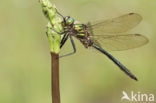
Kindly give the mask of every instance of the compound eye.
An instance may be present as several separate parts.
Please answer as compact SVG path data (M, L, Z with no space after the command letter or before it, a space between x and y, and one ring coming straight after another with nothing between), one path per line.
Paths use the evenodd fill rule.
M66 24L70 26L70 25L74 24L74 19L68 16L68 19L66 20Z

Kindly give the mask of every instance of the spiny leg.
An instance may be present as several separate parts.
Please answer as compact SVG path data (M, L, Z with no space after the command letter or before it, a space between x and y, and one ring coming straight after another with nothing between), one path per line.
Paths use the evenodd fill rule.
M64 45L68 38L69 34L66 33L63 37L60 44L60 48L62 48L63 44Z
M73 52L66 54L62 56L60 56L60 58L63 57L71 55L75 53L76 53L76 47L73 39L71 35L70 34L70 38L73 49Z
M51 28L53 31L61 35L66 33L70 31L57 32L55 29ZM57 9L55 8L57 14L61 16L63 20L64 23L65 21L65 20L64 16L60 13L59 13Z
M70 31L57 32L55 29L51 28L52 30L58 34L62 35Z
M69 31L58 32L53 28L49 28L58 34L62 35L69 32Z
M64 20L64 16L59 12L58 11L55 7L55 9L57 14L60 15Z

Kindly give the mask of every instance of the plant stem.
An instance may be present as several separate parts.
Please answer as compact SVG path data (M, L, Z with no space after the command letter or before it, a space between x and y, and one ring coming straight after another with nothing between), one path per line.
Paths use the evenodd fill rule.
M52 103L60 103L60 97L59 82L59 55L55 53L51 52L51 81L52 85L51 83L52 89Z
M60 103L60 98L59 81L59 55L61 39L61 35L57 33L58 32L62 32L63 30L63 28L61 24L62 20L61 18L57 16L56 8L52 3L51 4L49 0L40 0L41 6L42 6L42 10L44 14L47 18L49 21L48 25L47 26L47 35L49 42L50 51L51 55L51 80L52 96L52 103ZM57 32L55 32L56 30Z

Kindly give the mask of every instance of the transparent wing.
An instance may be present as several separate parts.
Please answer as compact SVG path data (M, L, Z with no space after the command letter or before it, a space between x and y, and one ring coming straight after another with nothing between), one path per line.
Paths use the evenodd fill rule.
M148 39L144 36L140 34L120 34L116 35L99 35L91 36L92 39L94 43L98 44L100 46L104 49L107 50L116 51L125 50L138 47L143 45L147 43L148 43Z
M138 14L134 13L130 13L119 17L107 20L102 20L94 22L89 23L91 22L89 22L88 26L88 30L95 34L103 35L103 33L110 33L109 35L111 35L111 33L119 33L125 32L131 29L137 25L142 19L142 17Z

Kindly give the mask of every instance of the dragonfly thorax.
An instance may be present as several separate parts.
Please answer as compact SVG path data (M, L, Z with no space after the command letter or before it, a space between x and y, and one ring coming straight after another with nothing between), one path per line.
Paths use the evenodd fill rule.
M93 44L93 43L90 38L89 35L89 31L88 33L87 26L84 24L74 24L74 26L73 27L76 32L77 32L76 37L81 41L83 45L87 48Z
M79 33L84 33L85 31L84 25L82 24L74 24L73 28Z
M62 23L62 27L63 25L65 32L66 30L68 34L73 36L80 40L83 45L87 48L93 44L93 43L90 38L89 35L87 28L89 28L84 24L76 24L74 19L69 16L65 16L67 17L64 17L64 19Z

